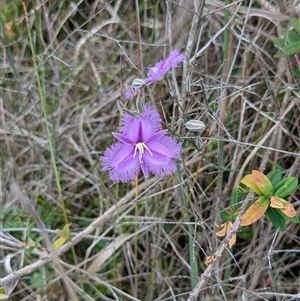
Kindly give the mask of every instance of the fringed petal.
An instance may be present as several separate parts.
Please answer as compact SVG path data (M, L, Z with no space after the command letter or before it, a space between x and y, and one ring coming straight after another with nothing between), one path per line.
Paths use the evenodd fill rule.
M158 141L151 141L147 143L147 145L151 151L151 153L147 152L144 153L143 159L148 166L150 171L156 176L169 175L176 171L176 166L175 161L181 159L181 145L174 139L170 137L164 137Z
M127 182L133 179L140 169L139 164L138 157L133 158L134 146L122 143L116 143L106 149L101 159L103 166L103 170L108 170L110 179L114 182Z

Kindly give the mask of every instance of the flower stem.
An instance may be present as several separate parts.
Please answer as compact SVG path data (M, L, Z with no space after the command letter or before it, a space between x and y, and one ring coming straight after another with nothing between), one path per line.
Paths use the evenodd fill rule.
M189 249L189 261L191 269L190 270L191 285L191 289L194 289L197 284L198 280L198 266L197 259L195 255L194 244L195 246L194 239L195 231L193 226L190 222L189 216L190 215L186 214L186 222L188 222L188 229ZM188 208L188 200L185 193L183 188L181 184L180 189L183 203L186 208ZM182 184L182 175L179 167L177 165L177 171L179 179L179 180Z
M28 13L27 8L25 1L22 1L23 8L24 12L26 25L27 29L32 57L39 93L44 118L45 122L45 126L47 134L47 139L49 144L49 148L55 179L58 192L58 198L61 204L62 211L64 219L65 225L69 224L66 208L63 197L59 174L56 162L55 153L52 140L50 129L48 123L48 117L45 92L43 88L41 80L38 66L36 58L36 54L33 41L31 30L29 23ZM78 265L75 249L71 247L71 251L75 265ZM81 281L82 288L83 285Z

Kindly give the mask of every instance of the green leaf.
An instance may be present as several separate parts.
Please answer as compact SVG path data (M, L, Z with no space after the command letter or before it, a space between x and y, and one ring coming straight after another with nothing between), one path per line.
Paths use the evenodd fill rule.
M45 239L41 236L38 236L34 241L37 246L42 240L43 240Z
M286 219L284 220L295 223L299 223L299 217L297 215L293 217L290 217L285 214L280 210L277 211Z
M293 31L289 31L288 35L287 39L288 38L289 43L299 43L300 39L300 37L297 33Z
M70 240L70 235L69 224L66 224L61 231L61 229L56 229L56 232L59 238L56 239L53 244L53 248L56 249L60 248L64 243Z
M295 76L300 80L300 67L295 67L293 71L294 71Z
M253 170L252 173L253 179L260 191L266 196L272 196L274 192L272 183L270 181L267 176L266 176L261 172L257 170Z
M287 45L280 49L275 53L274 58L279 58L283 57L287 55L292 55L300 51L300 44L298 40L297 42L293 42Z
M289 195L297 188L298 184L298 179L294 177L289 177L279 182L276 186L275 195L281 198L283 198Z
M60 238L56 239L52 245L54 249L57 249L61 247L66 241L67 240L63 237L58 237Z
M272 171L267 174L268 179L270 180L273 186L275 186L282 178L282 173L280 169L276 169Z
M63 230L63 236L67 241L70 237L70 233L69 224L66 224L63 228L62 232Z
M284 231L286 228L286 220L282 215L278 209L273 208L269 207L265 213L265 214L270 220L274 226L274 227L280 229L278 230Z
M291 24L298 33L300 34L300 19L292 18L290 22Z
M252 174L250 174L246 175L243 179L242 178L240 182L245 185L249 188L251 189L257 194L261 196L263 195L262 191L259 189L253 178Z
M288 33L290 30L286 28L281 28L280 31L281 36L285 37L283 38L285 39L287 37Z
M299 42L300 37L295 31L284 28L282 28L281 31L282 36L284 36L285 41L289 42L287 43L289 44L295 42ZM283 45L276 45L282 48L283 47L285 46Z
M5 294L0 293L0 301L3 301L8 300L9 296Z
M33 227L34 229L35 223L30 223L27 229L27 236L30 237L32 232Z
M241 207L241 203L248 191L246 191L241 187L239 186L231 193L230 200L229 204L231 208L235 211L236 211Z
M295 215L297 216L292 217L292 218L287 216L282 212L280 210L280 214L283 215L283 216L286 220L287 221L294 223L298 223L300 222L299 220L299 216Z
M262 217L268 208L270 203L270 201L268 197L262 196L254 203L250 206L242 217L240 224L242 226L246 226L252 224L257 221L260 217Z
M274 41L274 46L277 46L279 48L283 48L285 45L285 40L282 38L276 38Z
M220 216L222 220L227 221L231 219L232 217L231 213L222 206L221 207Z
M274 192L276 192L280 187L284 185L289 178L290 178L292 177L289 177L285 178L280 181L275 185L274 185L273 189L274 187Z

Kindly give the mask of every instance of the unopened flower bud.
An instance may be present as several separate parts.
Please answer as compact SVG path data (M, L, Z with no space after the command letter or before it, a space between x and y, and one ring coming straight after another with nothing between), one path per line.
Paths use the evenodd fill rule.
M145 85L145 81L142 79L134 79L132 83L132 87L136 89L140 89L141 88Z
M142 111L145 105L145 102L143 97L139 95L136 99L136 107L138 111Z
M180 126L184 124L184 119L180 117L177 121L177 125Z
M189 75L188 74L186 81L186 91L189 95L191 92L191 80Z
M189 131L196 132L200 132L205 129L205 125L202 121L198 120L189 120L186 124L185 122L185 126Z

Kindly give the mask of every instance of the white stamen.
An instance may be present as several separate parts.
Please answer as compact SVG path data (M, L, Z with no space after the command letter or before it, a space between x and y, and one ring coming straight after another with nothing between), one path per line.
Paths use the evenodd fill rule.
M135 144L135 148L133 158L135 158L135 157L138 149L139 153L139 159L140 163L143 163L142 158L142 157L144 153L144 149L145 149L149 152L152 157L153 155L152 153L145 143L141 142Z

